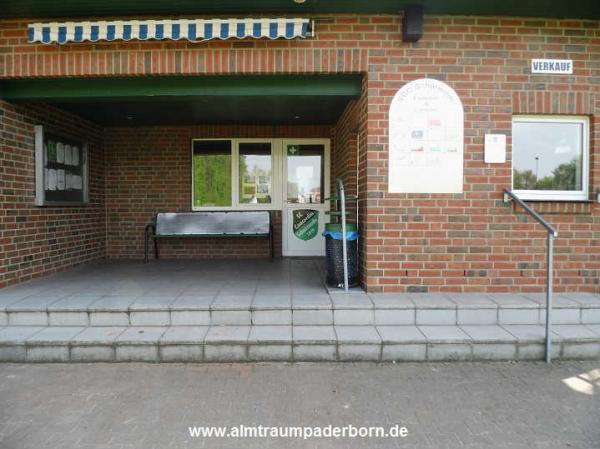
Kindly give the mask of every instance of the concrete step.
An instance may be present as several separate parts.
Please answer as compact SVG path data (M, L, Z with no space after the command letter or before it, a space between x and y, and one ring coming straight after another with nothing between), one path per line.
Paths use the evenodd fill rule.
M0 325L21 326L164 326L190 325L203 326L226 325L410 325L414 326L445 325L534 325L545 323L545 294L402 294L328 293L291 295L230 294L226 295L185 295L175 296L146 294L142 296L114 295L87 295L33 294L23 297L24 290L0 290ZM588 293L554 295L552 319L553 324L600 324L600 295Z
M332 325L310 326L260 326L8 326L0 328L0 362L217 362L278 361L290 362L311 361L366 361L379 362L402 361L473 361L496 360L542 360L544 353L544 325L419 326L401 325L364 326ZM553 328L553 359L587 359L600 360L600 325L558 325Z

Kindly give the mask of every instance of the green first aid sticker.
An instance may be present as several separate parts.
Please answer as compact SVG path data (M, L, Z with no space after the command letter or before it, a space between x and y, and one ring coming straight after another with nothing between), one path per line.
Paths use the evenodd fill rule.
M293 227L294 235L298 238L305 241L311 240L318 234L319 224L318 222L319 214L318 210L308 209L301 209L293 211Z

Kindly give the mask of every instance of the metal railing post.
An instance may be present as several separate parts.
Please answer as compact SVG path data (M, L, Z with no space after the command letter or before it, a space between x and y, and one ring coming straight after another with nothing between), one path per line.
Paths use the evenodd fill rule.
M551 321L552 303L553 277L553 248L554 238L558 237L557 231L542 217L525 203L517 194L510 190L504 188L504 202L506 203L513 199L531 216L547 230L547 272L546 295L546 311L545 334L545 361L550 364L551 360L552 338L551 339L552 325Z
M349 291L348 283L348 270L347 247L347 243L346 239L347 235L346 227L345 202L345 191L342 179L337 180L338 195L340 200L341 206L342 247L343 259L344 288L345 293Z
M552 304L553 276L553 245L554 235L548 231L547 240L547 280L546 303L546 321L545 325L546 339L546 345L545 360L547 364L551 362L552 339L551 338L552 324L551 320Z

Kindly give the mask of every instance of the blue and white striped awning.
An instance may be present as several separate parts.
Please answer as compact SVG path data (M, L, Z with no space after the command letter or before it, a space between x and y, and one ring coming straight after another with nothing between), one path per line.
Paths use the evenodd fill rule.
M310 20L306 18L255 18L233 19L203 19L104 21L91 22L33 23L28 26L28 38L30 43L40 42L46 44L55 43L62 44L72 42L130 40L177 40L202 41L214 39L228 39L233 38L240 39L249 38L290 39L307 37L311 31Z

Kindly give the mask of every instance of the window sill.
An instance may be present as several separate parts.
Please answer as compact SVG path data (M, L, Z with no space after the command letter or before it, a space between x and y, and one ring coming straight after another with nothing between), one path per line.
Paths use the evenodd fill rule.
M547 215L590 215L592 212L592 206L595 201L589 200L552 200L548 199L544 200L539 199L533 200L523 199L523 201L531 205L536 212ZM513 209L516 214L527 214L516 202L513 202Z

